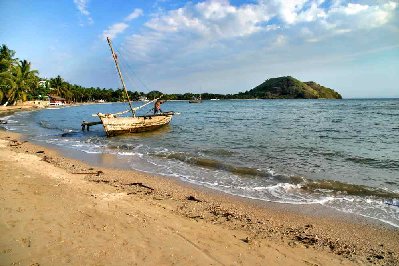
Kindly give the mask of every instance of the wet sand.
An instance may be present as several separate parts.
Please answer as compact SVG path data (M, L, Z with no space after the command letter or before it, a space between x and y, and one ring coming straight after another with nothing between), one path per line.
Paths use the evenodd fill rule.
M2 116L10 115L16 112L21 111L30 111L34 110L39 109L39 107L31 105L27 105L19 106L20 105L12 106L1 106L0 104L0 121Z
M134 171L94 166L66 157L54 150L23 141L20 135L0 130L0 265L20 264L25 265L51 264L94 265L135 265L172 265L226 265L345 265L360 264L399 265L399 230L389 227L344 215L336 215L332 212L323 213L323 208L298 205L271 204L242 199L190 185L168 178L149 175Z

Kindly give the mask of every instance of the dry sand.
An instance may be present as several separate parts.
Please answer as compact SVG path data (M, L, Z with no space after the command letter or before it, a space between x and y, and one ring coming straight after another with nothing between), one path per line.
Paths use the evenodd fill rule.
M343 265L361 264L399 265L399 230L379 225L324 215L305 214L285 207L289 205L259 204L255 202L212 192L187 185L175 180L148 175L133 171L94 167L73 159L65 158L53 150L22 141L20 135L0 130L0 265L57 265L61 264L84 265L247 265Z

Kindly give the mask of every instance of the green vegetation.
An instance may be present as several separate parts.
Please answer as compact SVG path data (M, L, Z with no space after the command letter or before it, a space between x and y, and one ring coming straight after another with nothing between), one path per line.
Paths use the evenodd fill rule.
M64 98L69 102L85 102L98 100L113 101L123 101L125 97L121 89L90 88L86 88L81 86L68 83L59 74L56 78L44 79L39 77L37 70L31 69L31 63L26 60L20 60L15 57L15 52L3 44L0 48L0 104L15 104L20 101L33 100L40 100L45 99L49 95L56 95ZM145 93L133 92L129 92L130 98L137 99Z
M314 82L302 82L292 77L288 76L286 77L272 78L267 80L261 84L257 86L251 90L243 93L239 93L240 98L249 98L272 99L316 99L321 98L338 99L342 99L341 95L333 90L322 86Z
M0 48L0 104L15 104L19 101L44 99L49 95L56 95L65 99L69 102L87 102L101 100L109 102L124 101L126 100L122 89L110 89L94 87L87 88L67 82L59 75L54 78L46 79L38 77L38 71L31 69L31 63L26 60L20 60L15 57L15 51L11 50L4 44ZM235 94L223 94L201 93L202 100L217 99L295 99L301 98L306 99L328 98L331 99L342 99L341 95L333 90L320 85L314 82L302 82L292 77L287 77L271 78L252 89L248 91ZM135 92L128 91L130 100L138 100L144 96L151 100L160 97L163 93L159 91L152 91L146 94L142 92L134 91ZM199 94L186 93L184 94L164 94L163 98L167 100L190 100L199 96Z
M312 81L308 82L305 82L305 84L309 86L318 92L319 96L319 98L336 99L342 99L342 96L338 93L332 89L322 86Z
M0 102L14 103L20 100L24 101L27 99L27 95L34 89L35 89L39 79L37 75L39 71L31 70L31 64L26 60L19 60L13 56L15 56L15 51L10 50L5 44L0 47Z

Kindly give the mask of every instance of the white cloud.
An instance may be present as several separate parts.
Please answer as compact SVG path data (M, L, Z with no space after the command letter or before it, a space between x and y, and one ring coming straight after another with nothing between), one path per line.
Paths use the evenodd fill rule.
M328 16L327 15L324 9L319 6L317 2L312 2L310 6L307 10L301 12L296 15L296 22L311 22L324 19Z
M238 38L245 38L257 33L264 31L273 31L279 29L278 25L268 23L271 17L269 7L263 3L251 4L246 4L239 6L235 6L226 0L208 0L197 4L189 3L183 7L154 15L145 25L147 28L142 33L133 35L127 38L125 47L136 59L149 60L154 56L160 55L160 51L164 51L169 54L171 50L179 50L181 54L192 51L205 49L212 47L219 46L221 42L226 42Z
M143 10L141 9L135 8L134 11L124 18L124 22L119 22L114 24L110 26L105 30L103 31L102 38L105 39L108 37L112 39L116 38L116 36L122 33L129 27L128 22L129 22L143 15Z
M155 31L162 32L176 32L180 31L189 30L195 32L200 32L205 30L201 22L198 18L193 18L188 15L184 9L177 9L179 10L174 10L170 12L165 16L159 16L148 21L145 25L149 28Z
M74 3L77 8L82 15L86 17L87 17L88 21L89 24L93 24L93 19L91 17L90 12L89 12L87 7L89 0L74 0Z
M128 28L128 24L127 24L123 22L119 23L116 23L112 25L106 30L103 33L103 38L105 39L108 37L112 39L114 39L117 35L121 33Z
M201 13L203 17L209 20L214 20L216 21L224 18L229 14L237 12L237 8L231 5L230 4L227 0L222 0L220 1L208 1L200 3L197 4L196 9Z
M196 3L190 2L179 8L166 11L162 10L152 15L141 30L132 35L127 36L122 46L122 51L140 71L150 74L154 80L169 80L174 73L192 73L192 78L212 73L213 76L223 73L236 73L240 69L254 69L253 65L260 66L262 62L270 66L278 64L291 65L291 57L297 57L299 61L311 56L323 56L332 52L327 48L334 42L339 49L350 49L359 40L369 39L368 34L377 34L376 28L387 29L386 25L398 29L393 20L399 4L391 1L374 2L368 1L344 1L338 0L325 2L324 0L260 0L254 3L234 5L227 0L208 0ZM186 84L189 77L184 77ZM288 71L280 74L291 74ZM375 38L375 44L380 39ZM172 85L179 84L177 80Z
M74 2L76 6L81 13L86 16L89 16L90 14L88 10L87 11L87 7L88 1L86 0L74 0Z
M349 4L345 7L343 7L343 12L347 14L348 15L353 15L368 9L370 7L367 5L356 4L348 3Z
M350 32L355 30L370 29L380 27L389 22L390 17L392 17L394 11L397 7L397 3L391 2L391 1L381 5L370 5L354 4L350 3L336 7L332 8L327 14L326 23L332 25L336 32Z
M136 59L151 61L165 60L171 57L171 51L178 52L182 54L194 54L208 49L210 54L215 47L225 47L226 43L233 42L245 43L255 36L264 43L272 43L273 38L277 38L275 34L269 35L275 31L281 32L291 28L298 39L303 35L296 33L294 29L305 23L309 32L303 41L314 42L339 34L343 34L366 28L379 27L388 22L392 12L397 7L396 3L390 1L385 4L377 4L373 6L359 3L355 4L337 0L327 5L323 5L325 0L288 0L282 1L276 0L270 1L260 0L256 3L234 6L227 0L207 0L195 4L191 2L180 8L154 14L150 20L145 23L146 29L127 38L124 45L125 50ZM290 40L284 39L284 43Z
M130 21L139 17L143 15L143 10L138 8L137 8L123 20L128 21Z
M283 35L277 35L273 44L274 44L275 47L279 47L284 46L287 42L287 37Z
M275 1L277 7L276 10L283 21L288 24L294 24L297 20L298 15L304 6L308 1L309 0L287 0L283 1Z
M225 38L249 35L262 29L257 23L266 22L269 18L268 13L263 4L247 4L240 7L236 7L232 5L226 0L216 1L218 0L210 0L193 5L189 4L182 8L170 11L165 14L159 14L148 22L146 24L147 27L153 30L161 32L175 32L190 31L198 34L215 38Z

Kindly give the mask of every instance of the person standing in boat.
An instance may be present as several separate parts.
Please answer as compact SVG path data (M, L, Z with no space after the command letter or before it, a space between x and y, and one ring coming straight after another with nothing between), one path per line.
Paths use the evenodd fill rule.
M154 105L154 114L161 113L162 113L161 107L161 103L162 104L166 101L162 100L157 100Z

